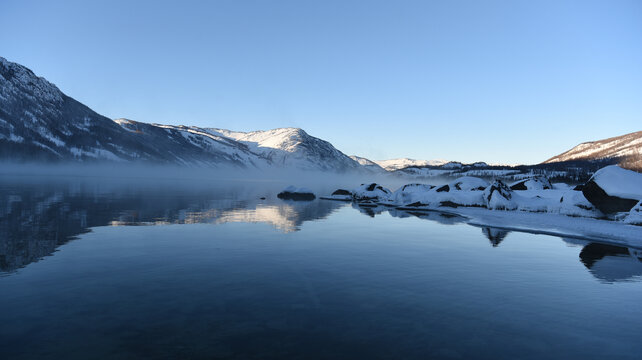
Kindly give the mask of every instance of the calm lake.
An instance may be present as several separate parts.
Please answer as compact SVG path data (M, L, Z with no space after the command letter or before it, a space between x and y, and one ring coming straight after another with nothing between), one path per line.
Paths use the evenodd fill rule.
M0 184L0 359L197 358L426 359L430 358L579 359L639 359L642 353L642 251L636 248L467 225L465 218L437 213L410 213L387 208L360 208L349 203L318 200L305 203L277 200L278 184L231 182L207 186L121 184L52 180L45 183L32 179L4 179Z

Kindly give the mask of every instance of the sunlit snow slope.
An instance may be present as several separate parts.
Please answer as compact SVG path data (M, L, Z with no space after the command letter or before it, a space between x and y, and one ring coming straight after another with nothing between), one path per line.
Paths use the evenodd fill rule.
M582 143L563 153L547 160L543 163L550 163L580 160L589 160L616 159L624 166L632 168L642 169L642 130L624 135L601 140Z

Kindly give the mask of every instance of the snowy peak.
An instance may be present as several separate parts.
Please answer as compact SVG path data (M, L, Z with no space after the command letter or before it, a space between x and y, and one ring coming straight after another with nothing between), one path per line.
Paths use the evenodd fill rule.
M302 169L308 169L342 171L352 169L359 169L360 165L355 161L335 148L331 143L308 134L300 128L280 128L262 131L242 132L211 128L207 130L211 133L230 138L245 144L254 152L266 158L270 163L278 166L291 167Z
M620 162L623 166L636 169L642 169L642 130L624 135L601 140L582 143L563 153L547 160L543 163L551 163L568 161L587 160L597 160L612 159Z
M252 146L273 149L278 149L289 152L293 152L297 151L298 146L313 138L300 128L278 128L270 130L246 132L240 132L223 129L207 129L214 133L218 133L226 137L250 144Z
M43 100L54 103L62 103L64 95L56 86L45 79L37 76L29 69L21 65L9 61L0 56L0 86L0 96L4 99L23 93L29 94L30 100Z
M43 78L37 76L26 67L0 58L0 157L9 158L13 160L54 160L71 159L79 161L90 160L105 160L116 161L131 160L135 158L132 154L114 143L124 132L109 119L99 115L80 103L65 95L54 85Z

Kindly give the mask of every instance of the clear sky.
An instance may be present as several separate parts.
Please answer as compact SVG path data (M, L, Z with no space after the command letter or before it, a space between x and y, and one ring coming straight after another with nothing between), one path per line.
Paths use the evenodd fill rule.
M536 163L582 142L642 130L642 0L517 1L326 1L63 1L0 0L0 56L25 65L54 83L64 92L109 118L127 117L138 121L250 130L300 126L312 135L327 139L343 152L375 159L402 157L509 163Z

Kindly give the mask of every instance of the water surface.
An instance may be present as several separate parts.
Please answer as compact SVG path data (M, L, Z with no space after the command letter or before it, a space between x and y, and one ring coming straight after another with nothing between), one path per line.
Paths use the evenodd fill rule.
M581 239L567 239L467 225L464 218L440 213L411 213L385 208L361 208L348 203L327 201L293 202L277 200L273 185L235 183L204 187L113 185L79 182L21 182L0 184L0 350L6 359L49 358L390 358L418 359L435 358L560 358L638 358L642 350L642 256L640 250Z

